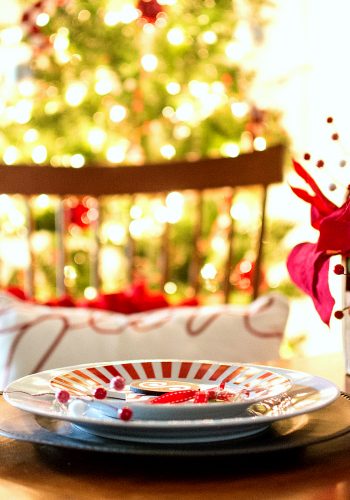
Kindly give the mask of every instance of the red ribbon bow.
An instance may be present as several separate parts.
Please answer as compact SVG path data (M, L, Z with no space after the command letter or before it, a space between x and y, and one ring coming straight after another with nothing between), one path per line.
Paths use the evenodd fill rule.
M221 385L219 388L212 388L205 390L189 390L189 389L177 391L171 391L153 398L148 401L149 404L175 404L182 403L193 400L194 403L206 403L210 401L224 402L233 401L239 396L248 397L250 393L248 389L242 389L237 392L226 391Z
M329 259L332 254L350 255L350 199L346 200L344 204L339 208L324 195L314 180L299 163L293 161L295 171L309 186L313 192L313 195L300 188L291 187L292 191L299 197L311 205L311 225L320 232L317 244L306 242L298 245L291 251L287 261L287 267L290 275L295 284L311 297L317 311L324 322L328 325L335 302L329 290Z

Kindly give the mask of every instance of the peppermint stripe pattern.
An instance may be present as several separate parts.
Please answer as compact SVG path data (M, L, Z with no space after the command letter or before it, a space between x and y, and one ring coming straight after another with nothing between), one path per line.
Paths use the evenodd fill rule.
M61 389L67 390L74 395L90 395L96 387L102 386L108 388L112 378L116 376L124 377L127 385L136 380L155 379L170 379L190 382L194 382L205 388L223 383L235 388L246 388L256 392L267 391L267 397L287 391L291 388L292 383L290 379L278 373L263 367L233 363L218 363L209 361L171 360L140 360L111 363L107 364L97 363L87 367L79 367L54 378L49 383L54 390Z

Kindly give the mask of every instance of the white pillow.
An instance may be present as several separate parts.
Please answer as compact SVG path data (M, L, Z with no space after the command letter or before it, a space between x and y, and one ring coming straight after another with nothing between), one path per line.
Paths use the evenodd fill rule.
M168 358L247 362L264 362L279 356L279 350L289 310L287 299L278 294L266 294L247 306L225 305L167 308L128 315L106 311L78 308L49 307L30 303L3 292L0 296L0 390L12 380L28 374L43 370L84 363L133 359Z

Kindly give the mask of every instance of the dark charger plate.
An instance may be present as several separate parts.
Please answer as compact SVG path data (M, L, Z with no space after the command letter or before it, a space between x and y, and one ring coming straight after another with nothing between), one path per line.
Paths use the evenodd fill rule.
M296 449L323 442L344 435L350 431L350 396L342 392L338 399L330 405L320 410L307 414L275 422L264 432L251 437L211 443L187 444L147 444L105 439L89 433L76 427L67 421L57 420L37 416L15 408L9 404L3 405L0 417L0 434L6 437L41 445L47 445L60 448L127 455L174 457L239 456Z

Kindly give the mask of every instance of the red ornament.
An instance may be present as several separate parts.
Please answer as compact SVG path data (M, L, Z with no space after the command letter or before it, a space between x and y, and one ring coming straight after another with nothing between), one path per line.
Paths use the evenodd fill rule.
M76 304L73 298L68 295L63 295L63 296L56 298L51 299L45 302L44 304L49 306L52 307L76 307Z
M137 5L137 9L141 12L141 18L148 22L149 23L154 24L156 21L159 14L163 12L163 7L156 1L158 0L139 0Z
M36 23L38 15L42 13L47 11L48 3L41 0L32 5L27 9L23 12L21 20L24 30L30 40L35 51L41 51L46 49L50 47L51 45L49 37L44 34Z
M251 121L254 123L259 124L263 123L265 118L265 111L255 106L253 106L250 111Z
M28 297L26 293L22 289L15 286L10 286L6 288L6 290L7 292L22 300L28 300Z
M252 291L254 276L256 266L255 262L245 258L238 262L234 269L232 274L231 281L234 287L240 290L245 291L249 293ZM266 287L266 282L265 277L263 271L260 278L261 280L260 286L263 288Z
M75 205L70 207L67 212L67 216L68 222L69 222L81 228L87 228L89 225L89 220L87 214L89 210L89 209L84 203L79 201Z
M27 23L30 19L30 11L25 11L22 16L21 21L23 23Z

